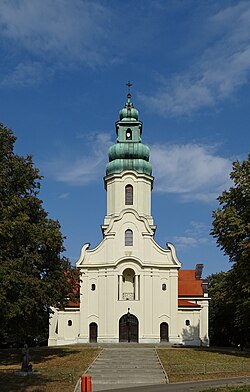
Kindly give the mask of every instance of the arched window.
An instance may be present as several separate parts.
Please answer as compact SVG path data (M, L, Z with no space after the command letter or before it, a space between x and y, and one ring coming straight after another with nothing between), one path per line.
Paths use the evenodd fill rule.
M166 284L164 282L162 285L162 290L165 291L166 291Z
M129 229L128 228L125 232L125 246L133 246L133 231Z
M190 320L186 320L185 322L186 326L190 326Z
M126 140L132 140L132 131L129 127L126 131Z
M125 205L133 205L133 186L131 185L126 185L125 190Z
M72 326L72 320L68 320L68 326Z
M96 287L96 285L95 284L91 284L91 290L94 291L95 291Z

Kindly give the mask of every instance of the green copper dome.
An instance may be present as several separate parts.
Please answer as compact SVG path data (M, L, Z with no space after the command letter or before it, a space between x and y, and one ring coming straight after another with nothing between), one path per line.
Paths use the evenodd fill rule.
M152 173L152 166L150 162L145 161L141 159L116 159L115 161L109 162L106 168L106 175L108 175L116 173L121 173L122 171L129 170L133 170L139 173L143 173L149 175L153 174Z
M106 175L110 175L116 173L120 173L126 170L132 170L149 175L152 175L152 166L149 160L149 147L141 143L142 123L139 119L139 114L137 109L135 109L131 101L131 94L128 93L126 102L124 107L120 112L120 120L116 122L117 142L109 148L109 162L106 168Z
M146 161L150 160L149 159L149 147L141 143L118 143L114 145L112 145L109 149L109 161L112 161L116 159L142 159Z
M129 93L127 97L128 99L128 100L122 110L120 110L120 120L123 121L130 120L134 121L138 120L139 116L139 114L138 110L133 107L133 105L130 100L131 100L131 94Z

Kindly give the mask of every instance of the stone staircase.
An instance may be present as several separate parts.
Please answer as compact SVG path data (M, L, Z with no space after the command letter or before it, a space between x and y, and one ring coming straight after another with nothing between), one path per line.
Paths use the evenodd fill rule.
M105 348L84 375L92 377L92 381L93 391L107 390L132 386L138 386L154 384L163 384L167 382L165 374L158 359L156 352L154 348Z

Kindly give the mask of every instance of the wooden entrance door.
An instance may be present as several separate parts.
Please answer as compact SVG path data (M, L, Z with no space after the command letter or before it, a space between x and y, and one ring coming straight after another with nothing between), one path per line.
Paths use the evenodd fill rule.
M160 341L163 341L168 342L169 340L169 331L168 324L165 322L164 322L160 324Z
M89 326L89 341L95 343L93 342L97 342L98 327L96 323L92 322Z
M138 320L135 315L129 314L130 315L126 314L120 318L119 323L119 341L122 342L138 342Z

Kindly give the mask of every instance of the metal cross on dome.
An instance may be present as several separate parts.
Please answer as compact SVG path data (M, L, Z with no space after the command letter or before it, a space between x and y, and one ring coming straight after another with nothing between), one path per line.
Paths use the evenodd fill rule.
M128 88L128 93L130 93L130 88L132 85L132 84L129 80L128 83L126 85Z

